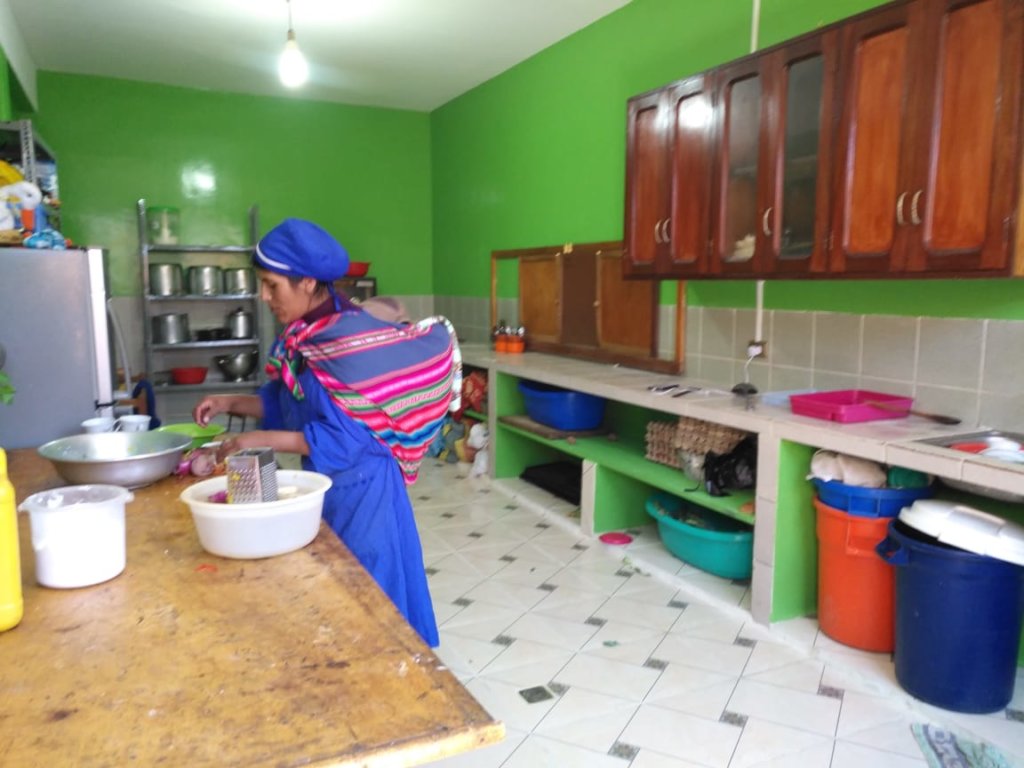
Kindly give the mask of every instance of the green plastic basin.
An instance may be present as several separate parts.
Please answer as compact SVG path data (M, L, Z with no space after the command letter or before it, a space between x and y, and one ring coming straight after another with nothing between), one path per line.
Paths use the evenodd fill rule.
M159 427L156 431L169 432L185 435L192 438L191 449L197 448L215 439L227 429L223 426L218 424L211 424L205 427L192 423L180 423L176 424L170 424Z

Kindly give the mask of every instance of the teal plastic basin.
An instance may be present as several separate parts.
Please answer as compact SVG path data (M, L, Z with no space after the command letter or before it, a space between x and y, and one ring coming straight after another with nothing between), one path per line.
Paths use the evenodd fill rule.
M657 523L662 542L674 556L700 569L724 578L737 579L749 579L752 573L753 531L749 525L666 493L659 492L648 498L645 507L647 512Z

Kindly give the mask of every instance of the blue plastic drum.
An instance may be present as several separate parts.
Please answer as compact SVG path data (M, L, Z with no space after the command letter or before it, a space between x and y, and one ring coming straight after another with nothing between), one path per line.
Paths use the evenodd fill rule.
M1024 568L1006 561L948 546L897 519L890 522L887 537L875 549L881 557L895 567L895 675L901 687L919 700L950 710L968 713L987 713L1004 709L1012 698L1024 612Z

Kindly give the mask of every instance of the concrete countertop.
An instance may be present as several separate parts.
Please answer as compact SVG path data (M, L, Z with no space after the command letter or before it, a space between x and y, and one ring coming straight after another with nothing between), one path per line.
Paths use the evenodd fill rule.
M745 399L731 393L732 383L713 382L693 377L669 375L539 353L498 354L485 345L462 345L464 363L676 415L703 419L777 439L791 441L974 484L1009 493L1024 494L1024 465L1017 465L916 441L983 430L973 425L944 426L917 416L868 422L844 424L792 414L786 397L767 393L753 396L751 409L747 409ZM652 394L647 388L654 384L677 383L685 386L699 386L701 390L678 398Z

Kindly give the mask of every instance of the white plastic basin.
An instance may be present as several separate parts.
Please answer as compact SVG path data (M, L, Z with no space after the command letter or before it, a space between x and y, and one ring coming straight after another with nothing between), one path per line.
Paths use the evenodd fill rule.
M254 559L275 556L299 549L310 543L317 536L325 493L331 485L331 478L315 472L279 469L277 473L278 501L241 504L210 501L210 497L227 490L227 476L216 477L196 483L183 491L180 497L190 508L201 546L212 554L235 559Z

